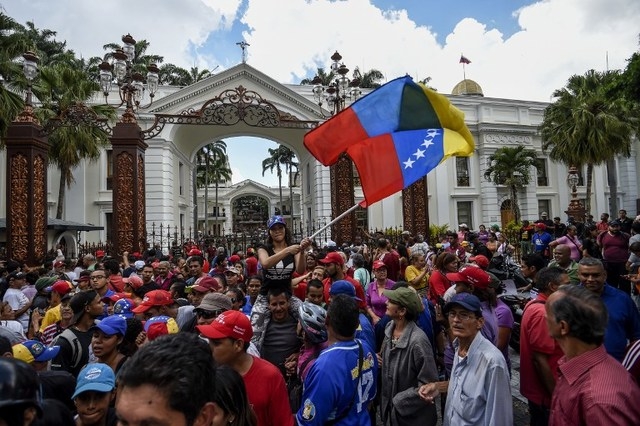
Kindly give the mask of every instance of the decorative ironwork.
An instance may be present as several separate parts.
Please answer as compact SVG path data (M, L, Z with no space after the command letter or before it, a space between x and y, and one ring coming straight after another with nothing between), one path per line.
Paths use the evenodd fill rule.
M138 199L137 208L137 229L140 233L137 247L140 250L144 249L146 245L146 203L139 200L146 200L145 195L145 176L144 169L145 165L143 152L138 154L137 171L137 201Z
M21 154L16 154L10 158L10 178L9 187L11 203L10 210L8 213L11 217L11 254L14 259L22 261L26 260L28 255L28 218L27 214L28 210L29 179L28 162L28 158Z
M426 175L407 188L402 191L403 211L403 224L404 230L410 231L414 235L419 233L423 235L428 239L429 235L428 197L427 190L427 179Z
M38 208L38 206L46 206L46 194L45 190L46 174L46 159L40 155L36 155L34 158L33 171L34 169L33 180L33 197L34 213L32 226L34 243L34 254L37 259L44 259L46 253L47 241L46 208Z
M248 125L254 127L310 129L318 125L318 121L303 121L288 113L282 113L270 102L262 98L258 93L240 86L235 89L229 89L224 91L218 96L208 101L197 111L192 108L185 110L178 114L155 114L155 120L152 126L142 132L144 139L150 139L160 134L166 124L215 125L231 126L243 122Z
M353 171L352 161L344 154L330 169L331 192L332 206L332 217L336 217L350 208L355 204ZM355 213L351 213L332 226L332 238L340 245L343 243L351 241L355 233Z
M58 116L51 119L47 122L40 132L42 136L49 135L61 127L69 127L82 126L95 127L99 128L109 135L111 135L113 130L109 123L107 118L101 117L83 103L81 102L75 102L61 112Z
M133 238L134 230L133 217L131 213L134 212L134 187L131 182L134 182L134 158L129 152L121 152L115 159L118 172L114 192L119 194L118 202L114 203L115 217L116 221L115 226L115 230L118 240L118 249L121 251L130 251L134 246Z

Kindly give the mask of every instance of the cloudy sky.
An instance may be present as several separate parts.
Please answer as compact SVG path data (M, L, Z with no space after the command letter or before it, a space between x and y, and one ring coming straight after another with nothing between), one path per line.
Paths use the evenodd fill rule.
M85 57L103 55L102 45L120 41L121 35L129 32L137 39L146 39L151 43L149 53L164 55L165 61L189 68L226 69L241 61L241 52L236 42L248 42L248 63L283 83L295 83L314 74L318 67L329 67L331 53L338 50L349 69L358 66L361 70L378 69L390 80L407 73L417 79L432 77L430 85L447 94L464 75L459 61L461 53L473 62L466 66L466 76L478 82L487 97L548 101L554 89L562 87L571 74L582 74L589 69L603 70L624 68L626 61L639 47L640 0L243 0L113 0L103 1L71 0L0 0L5 13L21 23L32 21L39 27L57 31L57 37L68 41L68 47ZM229 143L235 182L246 177L263 181L260 166L241 164L234 159L237 143L231 139ZM255 143L264 147L265 156L268 143ZM268 185L277 182L275 175Z

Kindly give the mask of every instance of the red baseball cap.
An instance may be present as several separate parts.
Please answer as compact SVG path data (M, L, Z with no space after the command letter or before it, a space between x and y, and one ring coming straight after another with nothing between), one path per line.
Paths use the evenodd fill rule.
M380 268L387 268L387 266L383 261L379 260L375 260L372 265L372 270L376 270Z
M188 253L188 256L198 256L202 255L202 251L196 248L192 248Z
M240 339L248 343L250 342L253 335L253 332L249 318L243 313L239 311L233 310L221 313L213 322L207 325L200 325L196 327L204 337L215 339L220 339L225 338Z
M44 290L51 292L55 292L61 295L65 295L71 291L73 287L72 287L71 283L68 282L63 280L59 280L49 287L48 287Z
M319 259L318 261L323 264L327 264L334 263L340 265L344 265L344 260L341 254L337 252L329 252L323 259Z
M535 227L545 230L546 230L546 225L544 223L540 222L541 223L537 223L536 222Z
M97 250L96 253L96 257L99 258L103 258L105 256L105 252L102 250Z
M132 275L127 278L123 278L123 282L131 287L135 290L139 289L143 285L143 281L142 280L139 276L135 275Z
M459 272L453 273L447 273L446 276L450 281L459 282L464 282L469 284L477 288L482 289L487 289L491 282L491 278L485 271L480 268L472 266L468 266L463 268Z
M175 303L172 297L170 292L163 290L152 290L145 294L143 300L138 307L132 309L132 312L136 313L136 314L145 312L154 306L160 306L171 305Z
M208 275L205 275L197 280L193 286L192 285L192 290L194 290L201 293L205 293L211 291L211 290L218 291L221 289L220 283L214 278Z
M477 255L469 258L470 261L474 262L480 267L485 270L489 265L489 260L486 256L482 255Z
M65 262L62 260L57 260L59 261L55 261L55 263L53 265L54 269L55 268L61 267L65 265Z

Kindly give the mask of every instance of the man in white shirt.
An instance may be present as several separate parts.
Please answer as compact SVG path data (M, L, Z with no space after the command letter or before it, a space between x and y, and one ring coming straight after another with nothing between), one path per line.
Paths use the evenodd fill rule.
M15 319L21 323L25 332L28 330L29 320L29 316L28 311L31 306L31 302L21 290L25 285L26 273L17 271L10 274L7 278L9 286L4 296L3 301L9 303L15 315Z

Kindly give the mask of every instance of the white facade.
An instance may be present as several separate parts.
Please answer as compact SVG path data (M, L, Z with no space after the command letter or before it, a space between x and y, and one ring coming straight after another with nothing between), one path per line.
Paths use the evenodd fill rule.
M146 206L149 234L153 223L194 229L193 171L196 152L207 143L233 136L252 136L265 138L285 145L294 151L299 161L300 180L294 195L294 219L302 223L329 221L331 214L331 203L329 169L320 165L302 145L305 129L293 129L252 127L242 122L231 126L168 124L157 137L147 141L149 146L146 152ZM508 198L507 189L495 186L483 178L488 156L504 145L525 145L539 153L539 157L546 158L541 149L541 139L537 129L542 120L546 103L451 94L450 101L465 113L467 124L476 142L475 153L468 160L468 176L457 175L455 158L448 159L428 175L429 209L430 223L455 227L463 220L475 229L481 224L501 223L501 204ZM257 93L280 111L303 121L323 121L323 116L311 92L312 86L283 85L246 64L241 64L187 87L161 87L151 107L139 113L139 123L144 130L152 125L155 113L176 114L189 109L199 110L205 102L220 95L226 90L234 90L240 87ZM106 226L112 209L112 195L108 187L108 155L105 151L97 163L83 164L74 171L75 183L67 192L64 220ZM527 189L518 195L522 219L536 219L542 210L566 220L564 212L571 197L566 183L567 167L547 160L547 185L538 185L536 175ZM219 206L229 213L222 219L213 218L212 223L220 224L225 232L232 229L232 201L242 195L256 195L268 200L270 214L278 203L278 188L270 188L255 182L245 181L239 184L219 187ZM631 158L617 158L618 188L618 206L628 210L630 216L637 214L638 180L636 171L638 146L634 143ZM402 205L399 193L369 207L367 214L369 228L402 227ZM597 219L602 212L608 211L608 186L604 167L596 167L594 171L594 186L591 212ZM50 217L55 216L59 179L57 170L50 167L48 186ZM6 173L0 173L0 217L6 217ZM105 231L82 232L81 239L87 241L105 241ZM204 220L204 190L198 192L198 221L201 227ZM213 213L214 186L209 191L209 213ZM289 188L283 187L283 203L289 206ZM0 151L0 164L6 165L6 151ZM362 189L355 188L356 202L362 199ZM584 198L585 188L579 186L579 196ZM247 155L251 155L251 147L247 146Z

